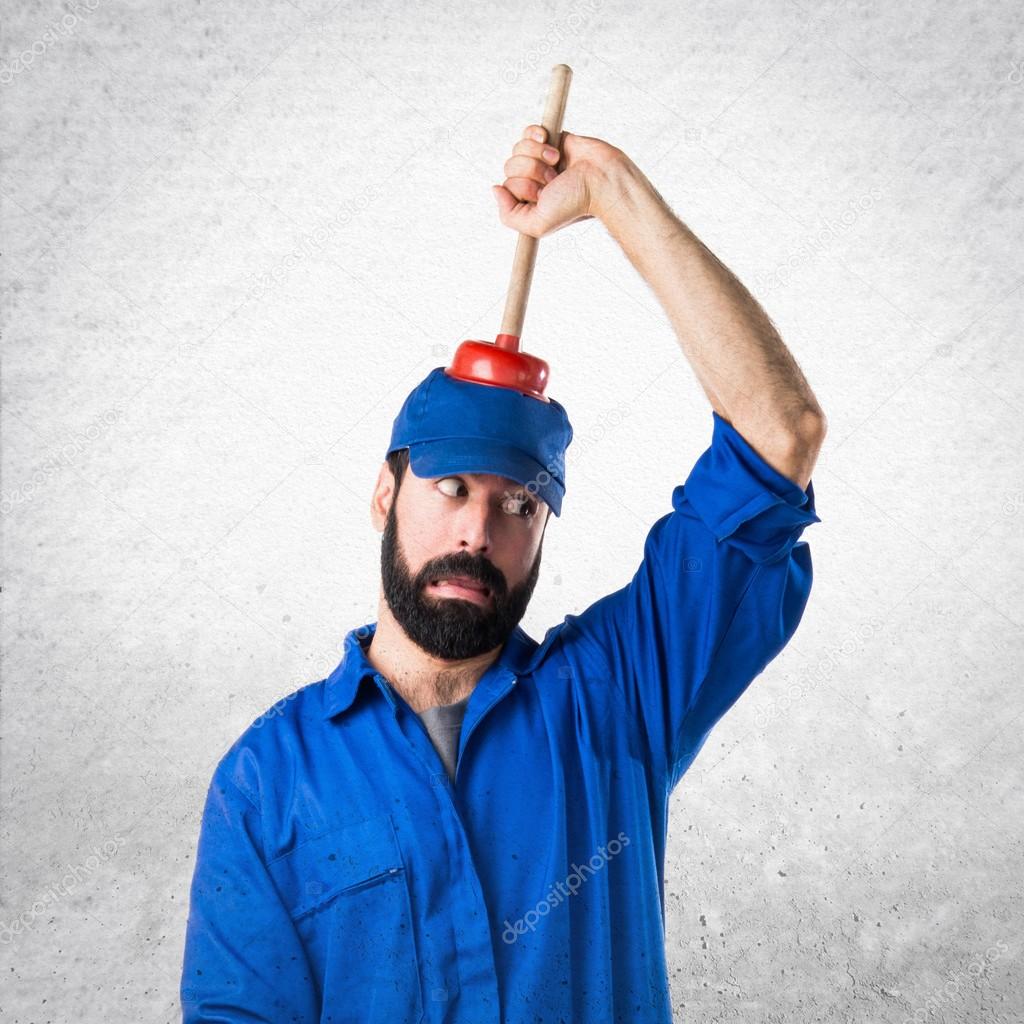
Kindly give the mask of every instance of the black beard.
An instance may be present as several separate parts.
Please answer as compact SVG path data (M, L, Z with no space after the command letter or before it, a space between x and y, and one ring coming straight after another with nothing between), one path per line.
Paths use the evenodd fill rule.
M399 547L397 537L397 517L393 501L387 517L381 548L381 571L384 594L391 612L409 638L428 654L443 660L462 660L478 656L504 644L524 615L539 575L543 535L529 576L509 591L503 574L482 556L475 558L465 553L442 556L425 564L413 579ZM493 600L490 608L462 598L427 598L425 588L432 581L461 575L478 581L490 589Z

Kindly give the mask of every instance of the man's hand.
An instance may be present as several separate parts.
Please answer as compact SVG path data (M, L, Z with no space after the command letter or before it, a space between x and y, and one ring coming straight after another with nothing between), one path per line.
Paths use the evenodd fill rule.
M571 224L601 215L601 204L608 191L615 167L626 160L622 151L600 139L563 132L561 151L548 146L543 126L529 125L503 167L507 178L501 186L492 186L502 224L521 233L541 238Z

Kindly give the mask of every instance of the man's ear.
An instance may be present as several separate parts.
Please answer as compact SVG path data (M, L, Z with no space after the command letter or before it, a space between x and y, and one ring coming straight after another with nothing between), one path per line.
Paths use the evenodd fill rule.
M395 498L395 479L386 460L381 466L371 500L370 511L372 525L377 532L383 532L385 527L388 513Z

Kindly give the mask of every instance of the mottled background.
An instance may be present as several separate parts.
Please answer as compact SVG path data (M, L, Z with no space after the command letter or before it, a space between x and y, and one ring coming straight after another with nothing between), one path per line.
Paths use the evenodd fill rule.
M203 797L214 764L236 736L275 700L334 668L345 631L375 619L379 544L367 507L393 416L408 390L467 337L494 339L514 248L489 189L524 125L538 119L552 63L575 69L565 128L608 139L629 153L683 218L764 303L813 385L832 428L813 478L822 522L807 529L817 578L800 631L718 727L673 798L666 889L670 981L679 1021L1015 1022L1022 1019L1022 575L1024 360L1021 349L1024 36L1016 3L668 2L358 4L328 0L85 0L67 3L6 0L2 54L3 375L2 1016L13 1023L175 1021L187 898ZM542 242L524 342L553 365L550 393L569 407L575 427L564 516L549 529L541 578L524 626L534 636L630 579L648 531L711 438L711 412L658 304L600 224L590 220Z

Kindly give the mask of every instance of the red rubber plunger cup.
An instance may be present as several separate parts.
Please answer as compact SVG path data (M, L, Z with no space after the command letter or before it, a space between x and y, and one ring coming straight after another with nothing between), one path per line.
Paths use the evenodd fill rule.
M445 372L451 377L476 383L509 388L545 402L549 401L544 392L549 378L549 366L543 359L521 351L519 347L526 306L533 275L539 239L519 233L511 278L501 329L494 343L478 340L466 340L460 344ZM549 143L561 149L561 128L572 72L566 64L558 64L553 68L542 121Z

